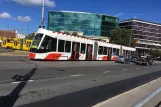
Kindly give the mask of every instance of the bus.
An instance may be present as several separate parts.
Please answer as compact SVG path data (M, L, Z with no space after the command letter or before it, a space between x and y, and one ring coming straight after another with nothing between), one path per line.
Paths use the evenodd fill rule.
M117 57L118 56L123 54L124 55L131 55L135 53L136 49L131 47L121 46L122 45L113 44L102 41L93 40L89 38L76 36L72 35L65 34L57 32L50 31L42 28L39 28L33 40L31 45L29 54L29 58L33 60L111 60L115 61Z

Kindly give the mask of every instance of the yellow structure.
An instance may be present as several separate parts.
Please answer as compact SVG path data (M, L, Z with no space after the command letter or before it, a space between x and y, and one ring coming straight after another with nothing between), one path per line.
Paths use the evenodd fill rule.
M30 50L30 46L32 42L32 40L25 39L13 38L2 38L2 45L1 43L2 48L11 48L17 50L22 50L29 51Z
M20 50L21 49L20 46L20 39L16 38L14 38L13 41L12 49Z
M23 50L30 50L30 46L32 42L32 40L26 40L28 39L25 40L24 38L23 45Z
M2 38L2 42L1 46L4 48L12 48L13 46L13 38Z

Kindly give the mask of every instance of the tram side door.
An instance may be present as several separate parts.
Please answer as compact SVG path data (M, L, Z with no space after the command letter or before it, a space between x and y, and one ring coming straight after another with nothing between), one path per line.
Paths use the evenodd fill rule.
M97 60L97 54L98 48L98 44L99 43L95 42L94 47L94 55L92 56L94 56L93 60Z
M108 50L108 60L111 60L112 58L112 48L109 47Z
M86 60L92 60L92 57L93 45L89 44L87 44L86 55Z
M79 60L79 53L80 47L80 43L76 42L73 42L72 45L72 53L71 58L74 60Z

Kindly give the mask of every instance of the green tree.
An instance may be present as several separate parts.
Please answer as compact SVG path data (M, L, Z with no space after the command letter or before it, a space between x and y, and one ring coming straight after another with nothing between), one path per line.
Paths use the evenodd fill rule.
M34 38L35 34L36 33L32 33L30 34L25 38L32 40Z
M114 29L110 31L110 33L111 37L110 42L113 43L121 45L129 46L129 43L130 45L130 46L134 47L136 44L136 40L134 40L134 33L130 30L122 28L116 28L118 29ZM131 39L131 43L130 44L130 39Z
M161 55L161 50L157 49L158 50L150 50L150 54L154 56L156 59L156 57L160 57Z
M78 36L78 33L77 32L73 32L72 35L77 36Z
M66 31L66 32L63 33L69 35L70 35L70 33Z
M76 32L74 32L71 34L70 31L66 31L66 32L63 33L65 34L72 35L77 36L78 36L78 33Z

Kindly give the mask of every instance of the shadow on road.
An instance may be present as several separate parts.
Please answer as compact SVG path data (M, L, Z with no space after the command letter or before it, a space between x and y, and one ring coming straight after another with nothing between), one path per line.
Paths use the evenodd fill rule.
M108 99L115 96L125 92L142 85L153 80L158 78L161 77L161 71L157 71L152 73L143 75L136 77L111 83L100 86L95 87L83 90L78 91L76 92L70 93L60 96L54 97L50 99L45 100L38 102L33 103L21 106L19 107L92 107L92 106ZM158 107L157 105L156 107Z
M161 101L155 106L156 107L160 107L161 105Z
M21 81L11 93L5 96L0 97L0 107L13 107L13 106L19 97L19 94L25 86L30 78L35 74L37 67L36 65L36 67L32 69L29 73L24 76L21 76L17 75L12 78L13 79L15 79L17 81Z
M32 64L36 66L47 68L49 68L53 70L62 71L67 71L63 69L59 69L48 67L44 66L35 64L34 63L28 62L24 60L20 60L18 61L24 62L28 64Z

